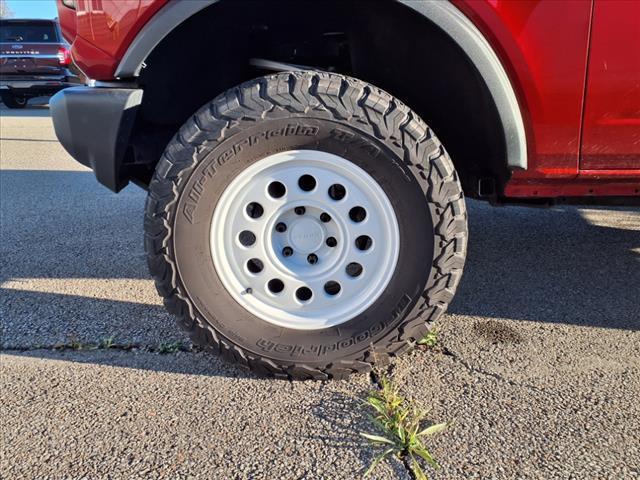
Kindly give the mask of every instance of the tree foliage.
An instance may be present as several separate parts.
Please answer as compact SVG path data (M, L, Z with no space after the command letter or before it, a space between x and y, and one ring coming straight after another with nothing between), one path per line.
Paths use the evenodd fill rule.
M7 1L8 0L0 0L0 18L9 18L13 16L13 12L9 7Z

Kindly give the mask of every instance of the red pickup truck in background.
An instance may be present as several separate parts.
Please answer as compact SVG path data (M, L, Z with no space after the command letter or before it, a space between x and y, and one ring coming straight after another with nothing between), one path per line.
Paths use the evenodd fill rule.
M150 269L166 305L196 342L256 371L289 378L332 378L363 370L411 347L450 303L463 270L467 239L465 196L498 204L609 203L639 205L640 189L640 3L621 0L529 1L485 0L391 0L372 2L353 0L197 0L58 0L59 19L76 65L92 80L91 86L63 90L51 102L57 137L74 158L93 169L99 182L117 192L131 181L149 190L145 220L145 244Z

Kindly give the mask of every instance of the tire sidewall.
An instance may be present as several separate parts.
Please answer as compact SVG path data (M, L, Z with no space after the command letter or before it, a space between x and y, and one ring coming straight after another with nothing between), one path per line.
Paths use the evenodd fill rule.
M398 154L374 134L350 124L325 118L289 115L285 118L271 118L267 116L258 123L239 121L225 132L224 140L205 142L195 155L196 165L180 180L178 201L172 205L172 255L175 259L178 281L191 300L197 315L229 341L258 355L287 363L326 364L334 359L352 357L369 348L396 327L415 306L431 276L434 251L433 223L424 185ZM390 199L398 221L401 245L396 269L386 290L365 312L338 326L320 330L293 330L271 324L251 314L235 301L222 284L215 270L210 249L211 222L214 210L227 185L248 166L272 154L298 149L325 151L345 158L367 171L379 184Z

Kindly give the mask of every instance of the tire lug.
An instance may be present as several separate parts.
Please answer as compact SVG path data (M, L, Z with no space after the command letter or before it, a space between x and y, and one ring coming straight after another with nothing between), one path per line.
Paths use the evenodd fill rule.
M337 246L337 240L333 237L328 237L326 240L326 245L332 248L336 246Z
M331 220L331 216L328 214L323 212L320 216L320 220L325 223L330 222Z
M312 253L313 254L309 254L307 258L308 263L313 265L317 263L318 263L318 259L317 255Z
M283 248L282 252L283 256L288 257L292 256L293 254L294 253L292 248L288 246L287 246Z
M294 212L298 215L304 215L306 211L305 207L301 206L297 207L295 207Z
M287 226L285 223L281 222L280 222L275 226L275 230L280 233L282 233L286 231L287 230Z

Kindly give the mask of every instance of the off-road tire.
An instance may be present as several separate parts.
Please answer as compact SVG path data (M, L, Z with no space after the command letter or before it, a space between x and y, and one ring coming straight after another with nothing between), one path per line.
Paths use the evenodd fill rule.
M17 96L11 92L1 92L0 97L2 101L8 108L13 109L22 109L26 107L28 103L28 98L21 96Z
M179 325L189 334L195 343L253 371L288 379L316 379L343 378L353 372L369 371L373 364L383 364L411 347L427 333L430 324L444 312L452 299L461 276L466 254L467 238L467 219L463 195L457 174L447 153L434 134L416 113L384 91L361 81L340 75L314 72L288 72L252 80L230 89L196 112L170 141L157 166L149 190L145 213L145 246L150 272L167 309L177 317ZM192 297L186 287L176 255L176 222L181 222L179 206L187 184L194 181L194 171L213 158L226 158L220 152L231 149L243 130L267 122L284 119L328 122L350 128L385 150L387 156L394 156L394 168L403 169L411 178L429 221L433 245L426 264L399 264L402 273L423 272L424 281L417 291L401 299L391 320L375 333L363 334L364 340L337 338L350 345L350 350L337 348L313 361L300 359L293 351L283 355L273 344L268 348L232 339L223 329L236 319L221 317L218 303L201 308L202 299ZM217 291L215 301L228 305L235 300ZM226 160L219 160L215 167L224 172ZM193 250L208 250L208 245L197 245ZM243 159L247 164L260 159Z

